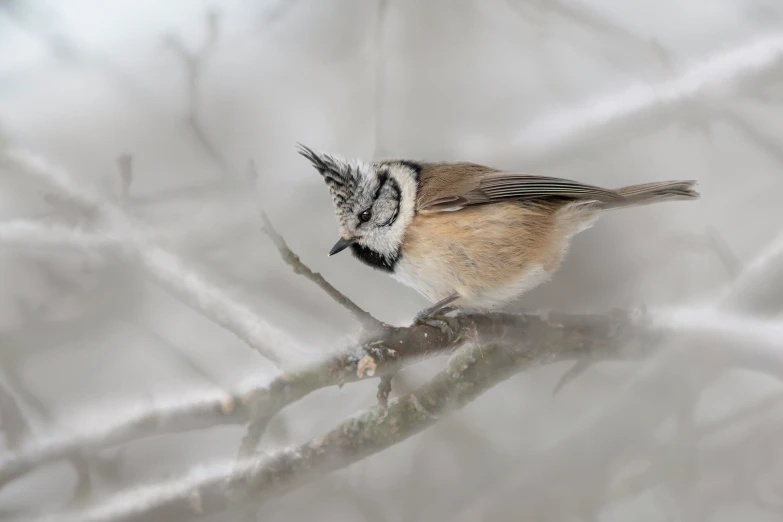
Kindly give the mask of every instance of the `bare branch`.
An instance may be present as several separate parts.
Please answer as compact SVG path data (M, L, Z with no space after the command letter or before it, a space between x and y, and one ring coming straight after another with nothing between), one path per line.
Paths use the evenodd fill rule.
M103 234L120 242L128 249L128 255L135 260L151 279L185 304L234 334L265 357L279 365L286 359L304 350L278 328L263 320L242 304L234 300L187 267L177 256L152 243L143 241L139 236L134 226L117 207L100 199L74 183L66 171L50 165L43 159L21 149L7 149L0 152L0 160L4 159L16 168L43 181L56 189L59 196L78 206L108 228Z
M646 132L645 128L668 121L677 108L691 103L694 97L720 87L723 94L733 92L778 66L783 59L783 37L773 36L755 40L745 45L714 55L708 59L691 67L672 79L655 85L636 86L623 92L613 93L577 108L558 112L532 123L514 139L514 151L498 150L492 156L519 160L519 149L525 150L524 157L528 168L577 155L602 143L614 143L609 138L620 135L627 139L630 124L634 122L637 133Z
M239 459L249 457L255 454L268 425L270 420L269 415L252 421L248 424L248 428L245 436L243 437L238 454Z
M50 220L31 220L15 219L0 223L0 247L25 250L54 249L59 252L63 250L74 251L110 253L129 255L129 242L119 235L110 236L78 225L66 226L56 223L46 223ZM220 230L247 225L249 219L254 219L255 215L245 212L235 212L222 215L216 218L212 215L155 227L144 228L140 227L134 228L134 235L137 240L158 243L173 243L184 246L190 246L210 242L211 236L204 231L205 225L216 228L210 235L218 236Z
M243 304L236 301L189 269L179 258L159 247L147 243L138 252L141 265L153 281L183 302L217 324L234 334L259 353L280 367L295 354L305 351L298 344L276 327L263 320Z
M0 243L3 247L24 248L63 248L92 251L100 250L121 251L122 243L114 238L97 234L77 228L58 225L46 225L36 222L24 220L14 220L0 223Z
M281 451L271 455L245 459L240 463L221 464L193 472L181 478L121 493L90 509L64 517L58 515L58 520L78 520L88 522L113 522L155 519L171 520L191 517L195 514L193 498L198 499L198 515L218 513L240 498L249 504L262 502L274 495L280 495L299 485L309 482L387 448L431 426L443 415L462 407L496 384L521 371L562 358L572 358L585 351L599 357L616 357L622 352L625 356L625 343L616 338L607 343L605 323L595 331L596 325L591 322L578 330L579 346L564 342L572 331L562 336L555 333L558 329L555 322L539 318L526 317L526 327L534 332L549 332L554 338L541 340L539 336L521 337L522 341L504 344L467 345L452 356L447 367L430 382L413 393L391 403L384 413L377 406L353 416L322 437L297 447ZM515 325L501 321L495 325L498 334ZM597 342L590 336L597 333Z
M41 465L61 459L71 459L81 452L92 453L156 433L174 433L209 427L219 424L243 423L247 421L248 411L242 408L238 397L229 395L224 392L216 392L205 396L180 398L177 402L157 407L151 407L144 405L126 413L126 417L112 424L107 423L94 432L76 435L65 433L55 437L41 438L22 448L15 454L5 456L0 465L0 486L20 476Z
M0 463L0 486L48 462L69 457L79 450L92 453L149 436L195 430L226 424L244 424L253 419L261 422L316 390L375 377L394 375L402 368L426 358L449 353L467 340L479 347L503 339L523 339L537 365L566 360L632 360L646 356L662 333L671 331L689 335L695 346L708 346L713 363L764 373L783 379L783 358L770 342L781 335L783 324L762 321L745 324L744 319L724 314L703 314L699 317L698 311L677 310L634 319L618 314L611 317L557 314L537 315L464 315L444 319L454 333L448 336L439 329L425 325L385 330L381 337L346 349L323 361L281 374L266 385L236 392L232 395L221 392L189 399L180 397L172 404L151 409L146 408L96 432L74 436L69 434L23 449ZM261 431L256 431L248 440L246 447L259 440Z
M490 316L468 315L445 319L454 334L448 335L438 329L425 325L384 330L381 337L350 347L320 362L281 374L266 385L238 391L232 395L221 391L188 399L180 397L170 405L153 408L146 407L96 431L79 435L63 434L47 442L42 441L26 448L0 462L0 486L48 462L69 457L79 451L90 453L127 443L142 437L201 429L223 424L243 424L253 419L259 421L270 418L286 406L319 389L376 377L393 375L404 367L424 359L451 352L466 339L477 342L502 338L523 338L540 343L542 364L561 360L595 356L597 360L617 357L616 349L607 346L624 343L629 346L622 358L638 358L644 353L638 346L644 331L620 318L608 318L601 316L574 316L550 314L546 319L531 314L520 316L499 314ZM248 447L259 435L257 430L244 446ZM601 358L602 348L608 351Z
M80 520L98 522L114 522L144 520L155 518L174 520L193 516L194 499L198 500L198 514L216 514L240 500L249 507L360 460L399 442L429 427L444 415L467 404L491 387L518 372L555 361L588 357L594 360L645 356L649 351L649 341L638 338L638 327L618 318L558 316L500 316L470 316L468 329L491 335L477 343L468 343L451 357L446 368L430 382L405 397L391 402L385 413L380 405L353 416L325 435L300 446L269 455L243 459L240 464L221 464L193 472L181 478L127 491L89 509L57 520ZM605 425L617 411L627 413L631 407L636 407L635 394L627 394L627 400L621 397L592 426ZM589 457L582 444L569 446L569 440L557 446L569 456L591 462L600 456ZM370 370L386 375L398 364L385 364L379 358L377 364L356 362L357 375ZM654 372L647 372L635 385L644 388L657 389L659 376ZM541 473L550 460L542 460L530 473ZM404 330L423 330L437 337L438 329L418 327ZM778 378L783 378L783 361L779 361L775 370ZM606 436L605 430L597 430L589 436ZM759 370L768 371L771 365L759 364ZM369 349L384 350L380 346L368 345ZM745 356L737 351L738 362ZM552 473L565 472L561 466ZM509 344L498 339L514 339ZM654 414L661 414L665 411L659 408ZM648 430L646 425L633 428ZM620 442L620 434L612 439ZM386 356L393 356L387 347ZM627 443L636 439L621 439Z
M19 408L15 399L11 392L4 387L0 385L0 424L5 434L6 444L11 451L18 451L22 449L22 445L32 432L31 427ZM77 483L74 490L73 505L85 499L90 492L92 487L88 459L79 452L75 452L66 459L72 464L77 476ZM37 410L47 421L52 421L52 416L50 411L39 404ZM32 401L34 405L38 401ZM26 395L30 395L28 390Z

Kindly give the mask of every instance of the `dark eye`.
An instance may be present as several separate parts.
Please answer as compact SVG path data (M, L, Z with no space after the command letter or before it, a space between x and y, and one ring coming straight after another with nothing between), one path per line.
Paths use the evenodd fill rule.
M366 222L370 220L372 216L371 208L363 211L359 214L359 218L361 222Z

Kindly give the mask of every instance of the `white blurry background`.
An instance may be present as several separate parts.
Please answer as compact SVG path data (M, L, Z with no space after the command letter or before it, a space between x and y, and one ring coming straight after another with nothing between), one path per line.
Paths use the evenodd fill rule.
M774 0L287 0L275 1L117 0L1 0L0 5L0 142L23 146L66 168L79 181L114 196L121 190L116 158L125 153L134 157L128 211L196 270L265 318L300 339L310 352L291 355L300 361L326 354L357 329L347 314L310 283L290 272L259 227L257 199L301 259L372 314L393 324L404 324L426 303L417 294L346 256L326 257L337 235L329 194L316 172L295 152L295 142L351 156L471 161L613 186L668 179L698 179L703 198L695 203L672 203L612 213L575 240L566 264L552 281L525 296L515 307L601 313L616 307L697 307L712 302L754 256L777 237L783 226L783 4ZM777 402L696 439L666 444L674 421L687 410L698 425L709 424L781 391L781 375L729 369L714 379L701 379L710 352L702 345L699 357L662 363L650 386L628 399L634 406L622 415L601 416L641 371L642 363L598 364L553 398L551 389L568 366L558 364L517 375L428 432L266 505L260 513L263 520L583 520L619 521L778 520L783 503L783 462L779 462L783 417ZM273 368L234 337L149 283L135 267L111 257L46 249L4 248L0 252L0 381L27 418L34 438L59 433L83 433L123 416L125 412L269 377ZM95 474L93 499L125 486L175 475L201 463L235 457L243 427L225 426L184 434L148 438L104 453L112 472ZM376 399L373 382L320 391L281 413L262 444L265 450L310 439ZM56 510L70 505L76 479L68 463L54 463L25 476L0 490L0 517L22 517L32 509ZM10 171L0 171L0 219L47 219L54 213L44 189ZM655 478L636 490L616 489L598 499L582 494L606 473L632 472L599 457L604 434L627 433L628 461ZM243 173L252 159L261 177L257 196L249 190ZM198 74L191 79L180 49L200 58ZM409 373L421 379L444 364L441 358ZM783 353L783 338L772 336L767 344ZM210 44L210 12L216 28Z

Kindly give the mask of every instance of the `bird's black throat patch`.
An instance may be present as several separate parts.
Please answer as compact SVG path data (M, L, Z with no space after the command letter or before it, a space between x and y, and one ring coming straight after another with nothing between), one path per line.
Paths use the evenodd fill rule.
M358 244L359 243L355 243L350 247L355 257L365 264L375 269L391 273L394 272L396 264L399 260L400 256L399 250L390 257L385 256L376 251Z

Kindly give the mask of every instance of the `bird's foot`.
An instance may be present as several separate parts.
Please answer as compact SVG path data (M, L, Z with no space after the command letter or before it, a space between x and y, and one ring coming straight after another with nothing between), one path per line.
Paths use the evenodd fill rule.
M413 325L422 324L437 328L447 336L453 336L454 332L449 326L447 322L436 318L435 314L441 317L454 310L449 305L459 298L458 294L454 293L437 302L433 305L419 312L414 319Z
M451 336L455 335L453 331L446 321L433 316L428 310L424 310L416 315L411 326L424 325L439 329L444 335Z

